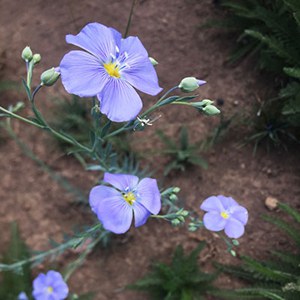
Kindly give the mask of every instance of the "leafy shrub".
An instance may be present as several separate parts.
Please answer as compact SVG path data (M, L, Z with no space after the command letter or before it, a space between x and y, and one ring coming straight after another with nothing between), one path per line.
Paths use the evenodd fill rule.
M256 55L258 67L277 77L274 84L278 91L278 97L271 99L265 101L265 105L261 107L263 117L256 129L259 133L258 138L262 136L270 138L276 144L283 135L287 135L291 137L289 133L291 128L300 126L300 1L294 0L224 0L220 3L231 12L229 19L225 23L226 27L238 31L238 44L236 49L230 58L232 62L236 61L248 55Z
M197 262L198 253L205 247L203 242L188 255L184 255L182 246L178 246L175 251L170 265L163 263L155 263L152 268L152 272L147 275L133 284L128 286L129 288L144 291L148 291L153 297L153 299L176 300L202 300L206 294L215 289L211 284L217 276L216 273L211 274L200 271Z
M217 264L218 268L227 273L245 280L251 284L251 287L247 288L238 289L234 291L224 291L219 295L232 299L258 299L289 300L295 300L300 299L300 214L294 209L285 204L280 203L279 207L289 215L294 220L287 222L277 217L273 217L265 216L264 219L286 232L296 246L296 252L280 251L272 251L272 260L267 262L257 260L247 256L242 257L243 264L240 266L225 265Z

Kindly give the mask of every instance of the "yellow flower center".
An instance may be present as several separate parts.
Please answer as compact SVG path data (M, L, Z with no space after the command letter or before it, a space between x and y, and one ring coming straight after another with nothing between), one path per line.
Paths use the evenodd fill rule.
M225 211L223 211L222 213L221 211L221 215L224 219L228 219L229 218L229 214Z
M120 78L120 75L119 68L115 62L112 62L104 64L103 65L107 73L111 76L116 78Z
M49 286L48 288L47 286L47 291L48 293L52 293L53 291L53 287Z
M136 200L136 198L133 192L129 192L125 194L124 193L123 197L126 202L131 205L133 205L133 204Z

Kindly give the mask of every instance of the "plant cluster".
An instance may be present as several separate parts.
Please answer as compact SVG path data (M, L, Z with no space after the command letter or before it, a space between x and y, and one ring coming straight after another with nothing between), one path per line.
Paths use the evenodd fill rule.
M238 43L236 49L230 57L231 63L250 55L255 56L257 66L268 73L275 78L274 83L274 88L278 91L278 95L274 98L270 99L266 99L261 103L256 115L255 125L257 133L251 136L250 140L256 141L256 145L260 142L264 140L270 141L276 145L282 144L282 138L287 137L294 140L298 140L294 133L296 128L299 128L300 124L300 2L296 0L222 0L220 4L229 9L230 13L226 21L221 23L229 29L238 33Z
M300 214L293 208L283 203L279 203L280 209L290 216L291 220L285 221L278 217L265 216L264 219L281 229L290 237L292 242L296 247L296 251L279 251L275 250L271 251L272 256L270 261L262 261L246 256L241 257L243 264L239 266L223 265L217 263L217 267L222 271L244 280L251 286L231 291L224 291L219 295L231 299L260 299L285 300L295 300L300 298L300 248Z

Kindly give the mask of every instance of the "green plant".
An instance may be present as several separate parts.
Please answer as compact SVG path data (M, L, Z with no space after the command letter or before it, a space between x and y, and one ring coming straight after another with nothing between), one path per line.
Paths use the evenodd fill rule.
M255 126L256 133L252 137L253 140L267 138L277 145L281 143L281 136L288 136L293 129L292 128L300 126L300 1L294 0L222 0L221 3L224 7L228 8L231 14L227 20L221 24L237 32L238 36L238 44L230 59L231 62L235 62L249 55L255 55L258 67L277 77L273 85L278 92L278 97L265 100L267 104L262 107L262 115L267 116L268 122L265 117L255 119L260 123L264 123L263 126Z
M5 272L2 274L2 278L0 286L0 299L15 300L18 296L20 292L25 292L28 296L31 292L31 272L29 264L26 264L21 267L20 272L16 273L12 272ZM20 236L17 224L12 222L11 229L11 235L9 247L6 251L3 256L2 262L6 264L14 263L16 261L30 258L29 250L28 248Z
M206 169L208 166L207 162L197 154L201 143L192 144L194 145L189 144L188 133L186 127L182 127L180 133L179 141L174 141L168 137L161 131L157 131L157 134L164 144L165 144L166 148L163 153L171 157L171 162L166 166L164 171L164 175L168 175L173 169L178 170L185 171L186 167L190 165L198 165Z
M152 268L152 272L147 275L133 284L128 286L128 288L143 291L148 291L153 297L153 299L176 300L200 300L211 291L216 289L211 285L217 275L216 273L211 274L202 272L198 268L197 258L200 252L204 247L205 243L201 243L189 254L185 256L182 247L183 246L178 246L175 251L170 265L163 263L155 263Z
M242 257L243 264L239 266L215 264L220 270L229 274L245 280L251 284L251 287L243 288L231 291L222 291L220 296L232 299L261 299L286 300L295 300L300 299L300 215L296 210L285 204L279 203L279 207L294 220L285 221L278 217L265 216L264 219L281 229L289 236L296 247L296 251L292 252L284 251L271 251L272 255L272 260L267 262L257 260L247 256Z

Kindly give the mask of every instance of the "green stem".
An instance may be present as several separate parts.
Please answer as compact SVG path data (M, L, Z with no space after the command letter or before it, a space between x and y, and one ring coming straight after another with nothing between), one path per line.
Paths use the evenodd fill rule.
M0 111L2 111L9 115L10 116L20 120L27 123L31 125L33 125L39 128L46 129L46 126L42 125L39 124L35 122L20 116L20 115L14 113L0 106Z
M126 28L124 35L124 37L125 39L128 35L131 23L132 17L134 10L134 8L137 2L137 0L133 0L132 3L129 16Z

